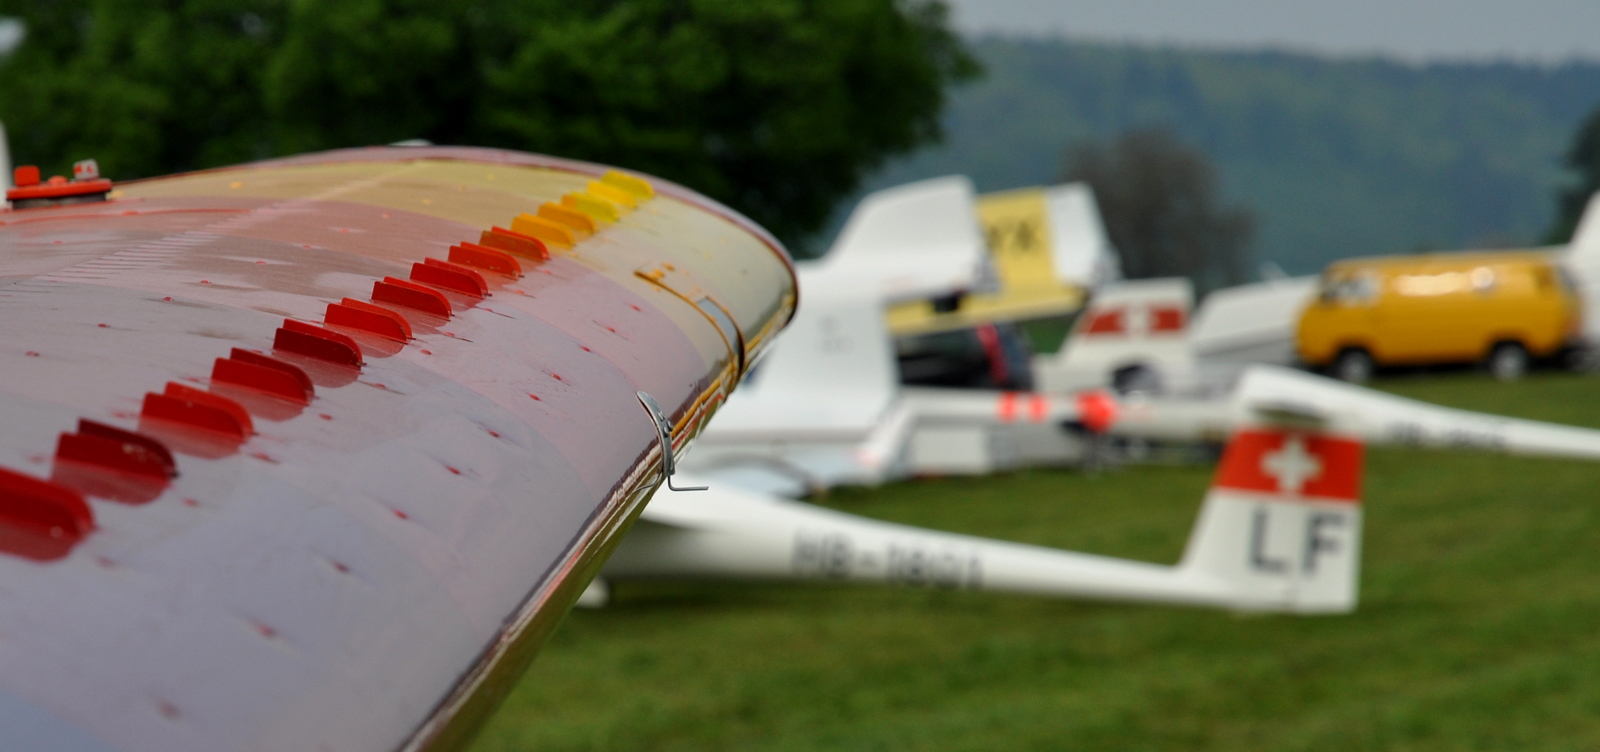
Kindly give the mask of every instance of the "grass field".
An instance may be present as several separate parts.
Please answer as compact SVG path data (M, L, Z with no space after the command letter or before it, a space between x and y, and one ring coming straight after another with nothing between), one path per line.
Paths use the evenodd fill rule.
M1600 467L1582 462L1377 449L1368 456L1363 601L1355 614L1335 617L1240 616L1210 611L961 593L843 587L710 584L621 584L612 607L570 616L473 750L1244 750L1582 750L1600 747ZM835 491L818 502L871 517L1159 562L1175 561L1212 470L1201 467L1131 467L1096 476L1041 470L993 478L909 482L872 490ZM1381 388L1453 406L1600 427L1600 379L1550 373L1510 386L1465 374L1391 379Z

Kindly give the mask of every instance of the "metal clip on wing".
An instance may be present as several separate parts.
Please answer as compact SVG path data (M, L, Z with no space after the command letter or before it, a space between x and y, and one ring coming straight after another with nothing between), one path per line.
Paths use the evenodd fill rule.
M661 464L662 480L671 491L697 491L708 490L706 486L681 488L673 486L671 478L675 473L676 464L672 442L670 425L661 406L651 395L643 391L637 391L637 397L655 424L662 455Z

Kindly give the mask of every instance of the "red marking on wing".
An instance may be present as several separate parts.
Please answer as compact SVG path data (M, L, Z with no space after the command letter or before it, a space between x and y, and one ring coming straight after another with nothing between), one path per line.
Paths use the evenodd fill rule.
M1029 421L1036 423L1043 422L1046 418L1048 414L1050 404L1049 399L1046 395L1038 394L1031 394L1029 400Z
M1017 399L1018 395L1014 392L1005 392L1000 395L997 405L997 417L1000 422L1005 423L1009 423L1015 420L1017 412Z
M1112 395L1101 390L1078 393L1075 399L1080 422L1091 431L1102 434L1115 424L1121 407Z
M1360 441L1334 437L1265 430L1243 430L1235 433L1226 448L1212 487L1293 496L1301 496L1359 503L1364 451ZM1288 450L1295 439L1299 439L1304 455L1317 463L1316 469L1307 473L1299 489L1288 488L1271 466L1272 458Z

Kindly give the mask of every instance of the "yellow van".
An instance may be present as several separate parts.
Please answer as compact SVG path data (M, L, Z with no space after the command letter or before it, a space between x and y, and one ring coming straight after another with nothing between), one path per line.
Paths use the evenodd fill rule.
M1494 376L1505 381L1521 377L1532 357L1548 357L1577 342L1582 324L1580 302L1566 274L1547 253L1527 252L1460 253L1357 259L1334 262L1323 272L1317 296L1305 308L1297 328L1297 351L1305 364L1326 369L1341 379L1358 382L1368 379L1376 366L1485 362Z

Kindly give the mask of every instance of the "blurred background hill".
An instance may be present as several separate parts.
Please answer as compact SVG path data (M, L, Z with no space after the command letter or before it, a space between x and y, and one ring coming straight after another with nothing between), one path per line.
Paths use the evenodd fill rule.
M1600 177L1600 120L1591 124L1587 149L1571 146L1585 116L1600 103L1600 55L1495 59L1512 47L1460 59L1456 48L1306 46L1304 36L1248 37L1252 23L1291 13L1265 0L1226 0L1234 14L1161 12L1096 27L1093 20L1129 3L1054 3L1026 0L998 3L1038 22L984 27L995 4L930 0L731 0L596 2L534 0L282 2L278 0L173 0L169 2L0 0L0 110L16 159L57 172L90 155L116 180L207 167L297 152L411 139L538 151L620 165L682 182L751 215L807 256L825 251L856 200L871 190L941 174L968 173L982 192L1051 183L1084 171L1068 155L1112 154L1129 134L1161 134L1163 155L1190 167L1191 182L1215 209L1216 258L1198 266L1127 268L1136 274L1185 273L1206 288L1254 276L1262 260L1293 273L1312 273L1334 258L1439 249L1529 245L1560 238ZM1550 27L1525 13L1500 13L1502 22L1473 33L1498 39L1506 26ZM1404 42L1438 25L1369 24ZM1118 28L1139 30L1171 15L1140 42L1106 41ZM1330 4L1317 23L1366 18L1378 8L1333 11ZM1435 0L1410 0L1422 20L1452 15ZM1205 21L1226 38L1171 36ZM1563 171L1567 153L1577 154L1581 181ZM1488 5L1454 18L1482 21ZM1114 226L1150 224L1124 215ZM1102 169L1111 186L1127 178Z
M970 174L982 192L1058 180L1067 150L1086 142L1107 141L1133 128L1164 127L1214 163L1224 197L1253 209L1256 221L1255 257L1276 262L1291 273L1310 273L1334 258L1434 249L1537 244L1554 218L1556 192L1564 184L1563 160L1576 128L1600 99L1600 63L1573 62L1556 65L1515 62L1412 63L1380 58L1357 59L1272 51L1234 52L1063 40L1031 40L990 36L970 40L969 48L985 68L984 78L955 88L944 117L945 141L897 160L868 178L867 190L952 172ZM830 234L823 232L810 247L825 251ZM834 228L848 211L848 204L838 212Z

